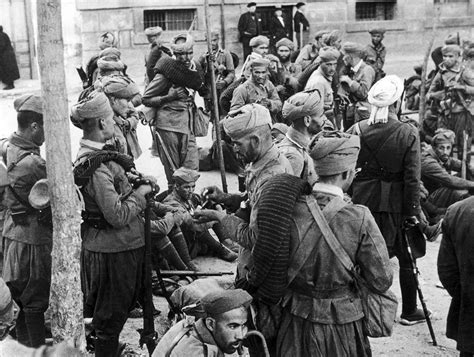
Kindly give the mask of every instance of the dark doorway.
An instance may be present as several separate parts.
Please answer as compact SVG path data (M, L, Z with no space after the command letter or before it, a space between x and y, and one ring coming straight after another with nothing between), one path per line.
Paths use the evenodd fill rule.
M261 7L257 7L256 11L261 19L262 29L262 35L266 36L270 38L270 30L269 32L270 24L270 20L274 14L275 8L274 6L263 6ZM290 24L291 34L293 31L293 6L282 6L282 11L284 20Z

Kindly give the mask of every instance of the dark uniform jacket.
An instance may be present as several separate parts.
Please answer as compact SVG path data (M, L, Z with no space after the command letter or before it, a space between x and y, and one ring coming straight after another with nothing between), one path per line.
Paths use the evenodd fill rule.
M270 23L270 31L272 43L274 44L280 40L280 39L285 38L292 39L291 28L291 22L283 16L283 19L284 27L280 20L276 16L272 16Z
M6 84L11 83L15 80L20 78L20 76L16 58L10 39L8 35L2 31L0 31L0 80Z
M372 43L368 45L365 50L366 52L366 57L365 62L371 66L374 70L376 74L376 81L383 77L384 72L383 68L385 61L386 54L386 50L385 46L381 43L376 48Z
M309 29L309 23L307 19L304 14L297 10L293 18L294 24L294 31L297 33L301 32L300 31L300 24L304 25L302 27L303 31L308 31Z
M474 226L471 221L474 214L474 196L449 206L442 225L443 237L439 251L438 262L438 273L441 282L452 298L447 320L447 326L446 337L457 340L457 349L464 352L474 353L474 306L472 302L474 298L474 282L472 278L474 274Z
M251 38L261 34L262 32L261 24L261 20L256 13L251 14L250 12L246 12L240 16L238 24L238 29L241 42L244 37Z

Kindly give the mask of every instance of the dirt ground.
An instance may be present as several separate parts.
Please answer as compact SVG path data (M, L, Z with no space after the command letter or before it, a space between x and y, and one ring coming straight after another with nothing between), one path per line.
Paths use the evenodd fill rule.
M426 324L420 324L409 327L403 326L397 323L392 336L388 338L372 339L371 343L374 356L456 356L455 342L445 337L446 316L451 299L445 290L439 287L436 264L440 238L438 242L428 243L426 256L419 260L420 278L427 305L434 313L433 324L439 347L432 346L430 335ZM161 187L166 187L166 182L162 166L159 159L151 156L148 149L151 144L151 138L148 128L140 125L138 132L139 139L144 152L137 162L137 167L141 172L155 176ZM0 138L10 135L16 128L16 114L13 108L13 99L22 93L21 89L10 94L0 90L0 111L1 115ZM139 336L136 330L142 326L142 319L129 319L121 336L121 340L129 344L128 350L130 355L139 356L149 356L145 349L141 349L138 345ZM411 67L421 59L421 55L414 58L403 58L387 59L387 73L397 73L406 77L412 72ZM227 270L234 270L235 264L224 262L214 258L197 259L198 266L204 271ZM169 325L166 318L168 306L163 298L154 297L155 307L162 312L154 321L157 330L161 336ZM197 185L197 191L208 185L220 184L220 174L216 171L202 173ZM81 132L71 124L72 159L76 154ZM393 290L400 299L400 291L398 283L398 270L396 261L393 261L394 277ZM227 179L230 192L237 192L237 179L235 175L227 174ZM78 88L74 87L69 90L69 104L75 103L78 93ZM210 146L211 139L209 135L207 138L198 138L198 145L202 147ZM37 85L30 88L26 88L24 92L34 92ZM21 87L21 83L16 87Z

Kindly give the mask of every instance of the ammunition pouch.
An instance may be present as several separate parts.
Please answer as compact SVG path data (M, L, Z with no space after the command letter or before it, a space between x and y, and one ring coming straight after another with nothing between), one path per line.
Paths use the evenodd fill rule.
M112 228L111 224L107 222L102 213L94 212L82 211L81 215L83 220L83 224L99 230L103 230Z

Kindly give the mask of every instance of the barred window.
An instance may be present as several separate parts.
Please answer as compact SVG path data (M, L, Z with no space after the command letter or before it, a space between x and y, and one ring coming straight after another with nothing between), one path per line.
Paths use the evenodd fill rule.
M380 2L376 2L373 1L369 2L356 2L356 21L372 21L389 20L393 20L394 18L396 2L390 1Z
M470 0L434 0L434 4L438 4L451 3L469 3Z
M155 26L160 26L163 30L168 31L187 31L191 25L195 16L195 9L181 9L179 10L144 10L144 29Z

